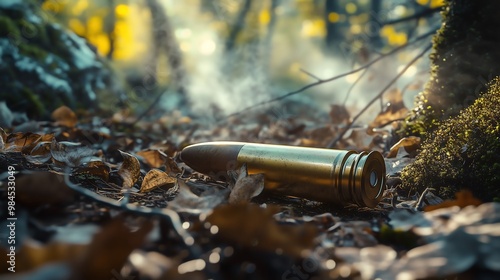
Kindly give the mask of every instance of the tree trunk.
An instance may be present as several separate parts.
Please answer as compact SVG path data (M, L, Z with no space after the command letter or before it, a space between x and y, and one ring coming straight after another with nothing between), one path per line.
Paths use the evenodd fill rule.
M486 83L494 77L500 75L500 17L497 13L500 9L500 1L494 0L478 0L474 1L462 0L445 0L445 6L442 13L443 21L441 28L433 38L433 51L430 56L431 62L431 77L424 90L416 99L416 107L409 119L409 124L406 130L406 134L423 134L434 129L439 121L458 114L460 110L473 103L486 88Z
M181 95L183 100L186 101L187 90L186 89L187 77L182 60L182 54L165 10L163 6L156 0L147 0L147 5L151 12L153 29L154 50L152 59L157 61L160 53L160 48L164 49L167 56L170 69L171 82L174 86L173 88L177 93ZM150 73L154 74L153 79L157 79L156 64L152 64L150 67Z

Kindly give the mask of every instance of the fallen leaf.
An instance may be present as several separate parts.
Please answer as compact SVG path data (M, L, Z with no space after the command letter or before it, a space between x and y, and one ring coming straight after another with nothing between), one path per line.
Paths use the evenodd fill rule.
M154 168L158 168L165 164L166 159L167 160L168 156L164 153L158 150L145 150L137 152L137 155L141 156L150 167Z
M61 106L53 111L51 115L52 119L54 119L58 125L69 127L71 128L75 127L78 121L76 114L68 107L66 106Z
M91 160L94 154L94 150L87 146L83 146L79 143L67 142L57 142L55 138L51 141L51 154L54 159L55 160L66 165L70 167L77 167Z
M178 193L174 200L169 202L168 207L169 208L178 212L192 213L195 214L205 213L210 211L217 206L227 200L229 193L229 189L215 190L207 194L203 193L199 196L193 193L188 185L182 180L177 180L177 185Z
M330 114L331 122L334 124L345 124L349 123L350 119L350 115L348 111L344 105L341 105L334 104L330 105L330 111L329 116Z
M122 177L123 181L122 187L127 189L131 188L140 177L140 164L137 158L130 154L119 150L119 151L122 156L124 160L119 169L118 174Z
M233 204L235 203L248 202L254 197L258 195L263 191L264 187L264 174L253 174L248 177L246 166L244 164L240 170L240 175L239 175L235 184L231 191L229 198L229 203Z
M21 152L25 146L30 147L31 149L40 141L42 137L41 135L29 132L25 133L19 132L15 133L12 133L8 135L5 142L5 146L4 148L5 152Z
M25 157L27 161L33 164L37 164L37 165L46 163L50 160L52 156L51 151L51 142L43 141L43 142L36 143L38 144L28 153L30 154L25 154Z
M121 216L117 216L107 224L96 234L86 250L74 263L73 276L69 279L111 279L115 276L112 272L119 272L127 260L132 251L142 245L146 237L153 227L152 221L147 220L141 225L139 229L132 231L125 225L125 219Z
M386 125L395 120L401 119L405 117L409 111L404 104L402 93L399 89L393 89L384 96L387 101L387 104L382 112L379 113L376 117L369 125L367 131L368 134L373 134L373 129L381 127Z
M447 200L439 204L433 205L429 205L424 208L424 211L432 211L437 209L446 208L454 206L458 206L461 208L463 208L470 205L477 206L482 204L482 202L478 199L474 197L472 193L468 190L463 190L459 191L455 194L456 198L455 200Z
M103 181L108 182L109 180L110 168L104 162L100 161L91 161L84 166L76 168L72 175L78 177L82 179L102 179Z
M403 148L409 155L411 158L415 157L417 151L420 147L421 141L420 137L412 136L408 136L410 137L405 137L401 139L395 144L391 147L389 152L386 157L387 158L394 158L398 156L398 152Z
M159 187L169 185L169 189L175 185L176 180L177 179L169 176L169 175L162 171L157 169L151 169L146 175L143 180L141 185L140 192L149 192Z
M74 192L65 184L63 176L49 172L35 172L19 177L16 181L16 202L28 206L35 207L50 204L64 204L72 202L74 199Z
M201 222L208 222L210 227L217 226L215 237L240 246L271 252L281 251L286 254L298 258L303 257L306 252L313 249L317 232L316 226L309 224L305 224L301 226L278 224L273 217L279 210L274 207L262 208L254 204L245 203L241 204L223 205L216 207L211 214L207 216L206 220ZM204 224L205 228L208 225Z

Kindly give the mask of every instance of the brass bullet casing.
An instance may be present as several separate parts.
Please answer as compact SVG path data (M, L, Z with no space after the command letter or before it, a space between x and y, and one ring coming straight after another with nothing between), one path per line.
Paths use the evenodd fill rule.
M249 174L264 173L265 177L266 188L288 195L306 198L313 200L338 204L342 205L354 203L360 206L375 207L381 199L385 183L385 165L382 155L377 151L357 153L353 151L274 145L248 144L243 146L238 155L237 162L241 164L246 163Z
M357 153L353 151L300 147L280 145L260 144L236 142L207 142L186 147L181 153L181 159L194 169L217 178L231 169L235 169L247 163L248 174L264 173L265 177L265 188L286 195L294 196L339 205L354 204L373 208L380 202L385 184L385 164L382 155L377 151Z

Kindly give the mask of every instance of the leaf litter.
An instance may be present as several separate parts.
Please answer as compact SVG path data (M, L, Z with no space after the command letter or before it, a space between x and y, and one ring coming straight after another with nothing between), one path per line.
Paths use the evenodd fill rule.
M174 113L150 122L143 121L132 128L133 119L130 113L107 120L79 118L67 108L60 108L53 113L54 123L39 122L29 126L34 131L18 132L0 129L0 165L14 164L18 172L16 182L17 202L26 214L19 217L19 222L36 225L25 237L19 252L18 266L23 276L32 278L63 275L77 279L131 277L142 279L214 279L225 273L229 278L318 279L396 279L441 278L470 275L481 276L500 271L499 203L482 203L466 193L458 194L456 201L444 201L428 189L422 194L405 192L398 187L399 171L412 161L418 150L418 139L404 139L391 148L384 146L390 133L381 126L399 117L405 109L398 102L398 94L386 96L396 107L383 113L371 125L356 127L337 143L336 149L372 149L385 153L389 185L379 206L371 210L351 208L343 211L299 198L275 197L265 191L263 174L249 174L244 165L228 173L225 181L217 181L193 171L178 159L177 153L189 143L225 139L322 147L350 121L349 112L339 105L332 106L328 123L317 122L326 116L296 119L287 117L270 118L265 112L250 120L233 119L211 130L200 130L192 120L182 120L182 114ZM86 242L74 243L56 238L53 228L68 225L92 225L99 230ZM130 198L123 200L122 188L129 190ZM6 185L2 183L0 189L5 196ZM127 134L118 131L129 126ZM165 130L170 136L165 140Z

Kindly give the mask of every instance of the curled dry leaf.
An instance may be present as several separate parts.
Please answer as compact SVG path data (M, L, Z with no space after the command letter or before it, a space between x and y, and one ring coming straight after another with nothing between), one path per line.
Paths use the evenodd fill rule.
M417 149L421 148L420 147L421 141L420 137L413 136L409 136L401 139L395 144L391 147L389 152L386 157L389 158L396 158L401 148L405 148L403 149L408 153L410 157L414 158L417 152Z
M40 165L38 164L43 164L47 162L52 158L50 146L51 148L51 142L45 141L41 142L39 142L29 153L25 155L26 160L30 163Z
M19 132L15 133L13 133L8 135L6 138L4 150L7 152L21 152L25 147L29 147L31 149L40 141L42 137L41 135L29 132L25 133Z
M178 212L192 213L196 214L209 212L210 211L217 206L227 200L229 190L225 189L209 193L211 194L204 195L206 192L199 196L193 193L188 185L184 181L180 180L176 180L178 189L178 193L174 200L173 200L168 204L168 208L172 209Z
M52 156L55 160L64 164L71 167L77 167L91 160L94 152L90 147L83 146L79 143L67 142L58 142L53 138L50 146Z
M439 204L433 205L429 205L424 208L424 211L432 211L437 209L446 208L454 206L458 206L461 208L471 205L475 206L479 206L482 202L479 199L475 198L471 192L467 190L463 190L461 191L460 191L455 194L456 198L455 200L447 200Z
M168 157L166 154L161 151L157 150L145 150L137 152L137 155L141 156L150 167L154 168L158 168L165 164L166 161Z
M159 187L166 186L170 188L174 186L176 181L176 178L170 177L169 175L162 171L157 169L152 169L147 173L142 182L141 189L140 187L140 192L149 192Z
M387 104L383 111L376 116L375 120L370 123L367 131L369 134L373 134L373 129L384 126L395 120L398 120L404 118L408 112L408 110L404 104L403 99L402 93L399 89L394 89L389 91L385 97L387 101Z
M273 217L279 210L273 207L262 208L257 205L245 203L245 204L222 205L214 209L212 213L207 216L206 220L209 224L218 228L217 237L225 241L249 248L254 248L270 252L281 251L286 254L298 258L303 257L306 252L312 249L317 232L316 226L309 224L305 224L299 227L295 225L286 225L278 224Z
M109 178L110 168L104 162L100 161L92 161L82 167L78 167L73 173L73 175L82 179L101 179L106 182L110 181L109 180Z
M140 164L138 159L134 156L128 153L121 151L119 151L122 156L124 160L117 173L122 177L123 181L122 188L131 188L140 177Z
M263 191L264 187L264 174L253 174L251 175L242 177L237 180L230 194L229 199L229 203L235 203L248 202L254 197L258 195Z
M78 121L76 114L68 107L66 106L61 106L52 112L51 117L55 120L58 125L64 126L72 128L75 127Z

